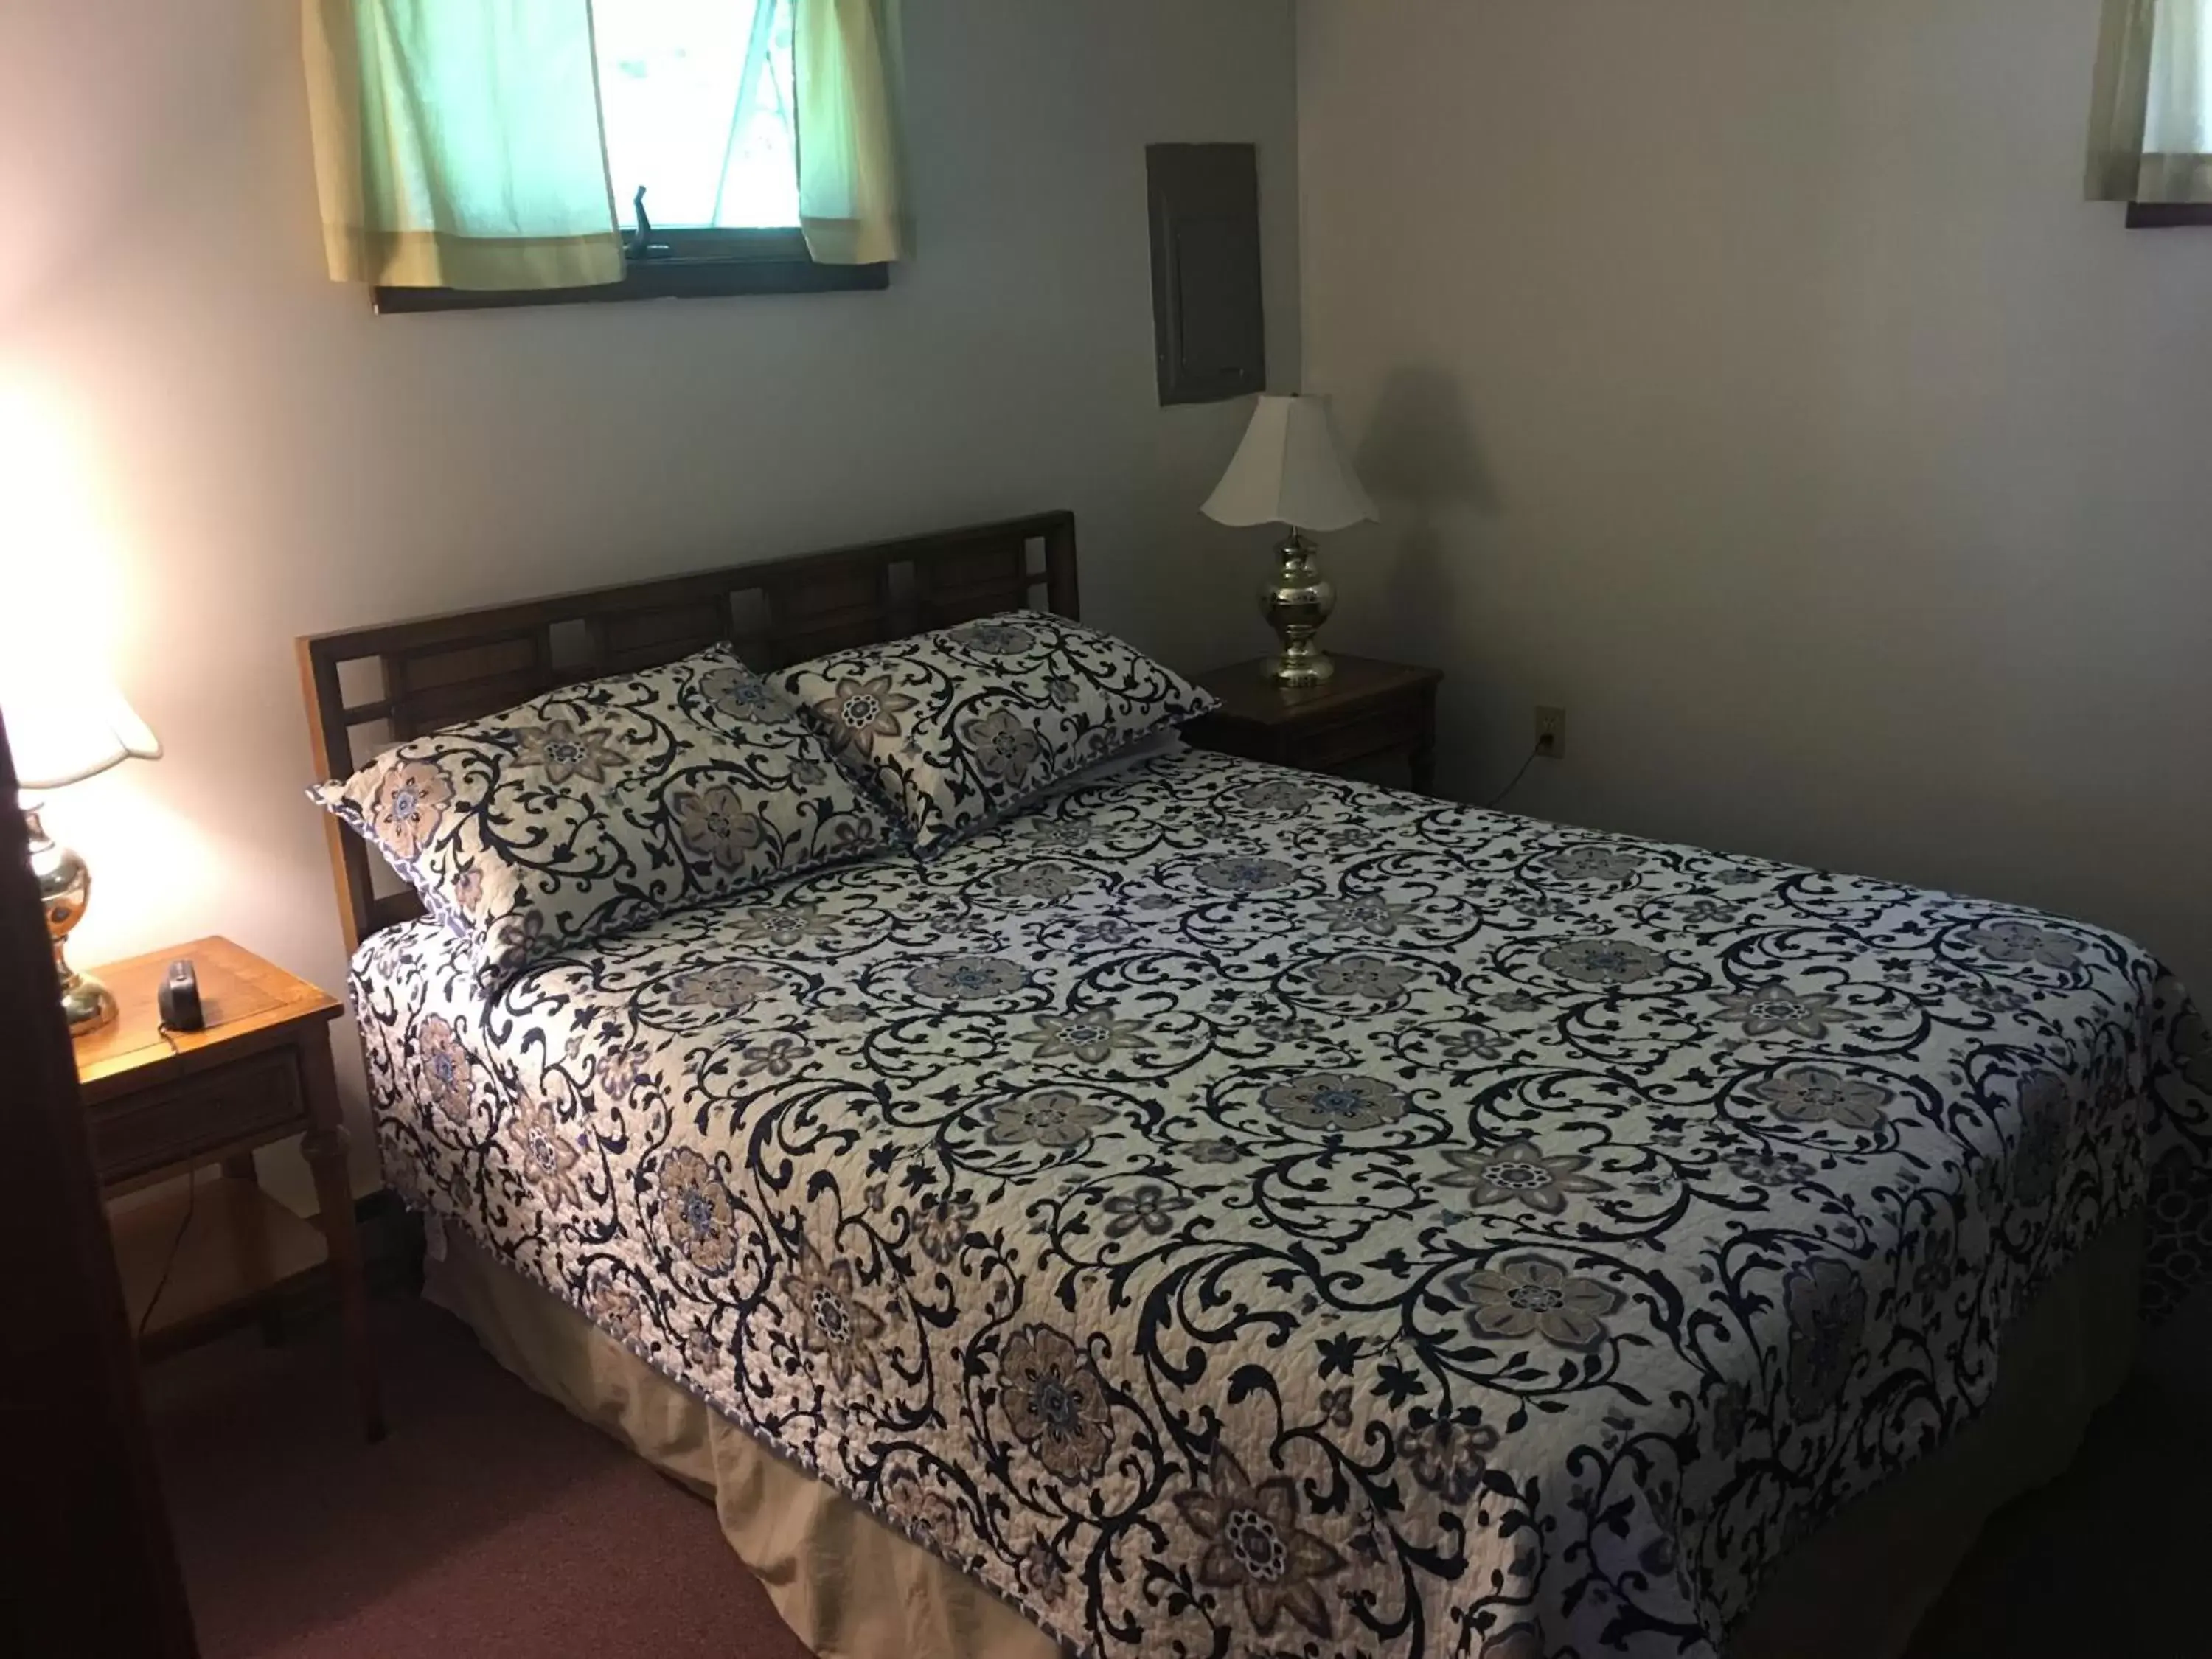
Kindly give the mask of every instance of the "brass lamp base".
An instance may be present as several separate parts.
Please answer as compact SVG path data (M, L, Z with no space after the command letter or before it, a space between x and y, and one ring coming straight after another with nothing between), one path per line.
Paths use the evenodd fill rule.
M1321 573L1314 544L1294 529L1279 550L1280 563L1274 582L1260 592L1263 612L1282 642L1281 654L1267 660L1265 671L1279 686L1287 689L1310 688L1326 684L1334 676L1334 664L1316 641L1317 632L1334 608L1334 587Z
M103 1027L118 1018L118 1004L106 986L94 976L70 970L57 950L57 973L63 975L61 1002L73 1038Z
M88 866L74 851L53 842L45 831L36 810L25 810L31 864L51 938L62 1007L73 1038L104 1026L117 1018L117 1004L106 988L94 977L72 970L65 958L64 940L81 919L88 899L91 880Z

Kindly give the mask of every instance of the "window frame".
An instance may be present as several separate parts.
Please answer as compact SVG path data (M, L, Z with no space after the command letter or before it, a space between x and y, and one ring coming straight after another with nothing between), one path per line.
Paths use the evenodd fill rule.
M2132 230L2154 230L2193 228L2212 228L2212 204L2191 203L2149 203L2136 201L2127 204L2126 228Z
M486 290L380 286L372 290L379 315L557 306L568 304L879 290L889 287L889 264L831 265L812 260L799 228L667 228L654 227L653 243L670 248L667 257L627 259L626 276L618 283L559 289Z

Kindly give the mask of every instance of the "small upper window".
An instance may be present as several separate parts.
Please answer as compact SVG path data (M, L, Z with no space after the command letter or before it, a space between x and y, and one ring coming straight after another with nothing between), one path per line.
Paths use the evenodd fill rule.
M328 0L307 8L306 53L328 262L333 278L371 285L383 310L419 310L596 300L881 287L903 240L883 0Z
M2091 198L2128 202L2131 225L2212 224L2212 0L2106 0L2098 79L2092 121L2088 182Z

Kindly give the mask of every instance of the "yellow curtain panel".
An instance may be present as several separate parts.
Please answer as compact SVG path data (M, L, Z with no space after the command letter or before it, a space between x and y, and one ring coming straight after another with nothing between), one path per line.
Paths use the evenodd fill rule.
M2093 106L2087 183L2090 199L2169 203L2212 203L2212 0L2105 0L2097 81Z
M899 259L905 252L906 240L893 104L895 86L893 26L884 0L793 0L800 218L809 251L817 264L872 264Z
M611 283L623 279L625 262L609 183L600 116L590 0L302 0L305 57L328 267L333 280L392 286L526 289Z

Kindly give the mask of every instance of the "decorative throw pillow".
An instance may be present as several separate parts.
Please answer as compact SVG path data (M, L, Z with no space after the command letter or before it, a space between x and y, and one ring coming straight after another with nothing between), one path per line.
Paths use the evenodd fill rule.
M1120 640L1055 616L1018 611L892 642L842 652L788 669L777 682L901 810L920 854L929 855L994 823L1053 785L1146 738L1212 710L1218 701Z
M810 723L722 646L662 667L562 689L515 708L406 742L380 756L347 781L320 785L309 796L364 836L419 892L432 915L479 945L483 981L492 988L539 957L745 889L899 845L903 838L889 815L839 769Z

